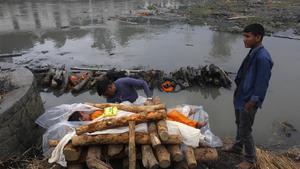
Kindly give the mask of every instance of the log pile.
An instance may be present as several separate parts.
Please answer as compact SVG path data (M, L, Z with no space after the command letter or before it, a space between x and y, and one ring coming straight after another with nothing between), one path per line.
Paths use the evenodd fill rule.
M154 169L161 168L196 168L199 164L212 161L217 160L218 156L216 149L205 146L201 146L194 148L186 146L182 143L182 139L180 135L172 135L168 134L168 128L166 122L166 110L164 105L159 103L158 99L154 99L153 103L143 106L127 106L123 107L119 105L119 109L132 109L135 114L125 117L108 119L81 126L76 129L77 135L73 137L71 141L65 146L63 151L69 168L73 168L85 166L91 169L110 169L113 167L107 162L111 160L119 160L123 167L131 169L140 168ZM127 126L129 127L129 132L113 134L89 135L89 133L118 127ZM148 133L135 132L135 126L140 123L147 123L148 129ZM105 108L105 106L113 106L109 104L94 104L95 107ZM48 145L53 146L58 145L58 141L50 140Z
M96 92L95 88L96 82L104 78L107 78L112 81L125 77L130 77L146 81L151 89L157 88L161 91L166 92L177 92L186 88L195 86L202 87L230 88L231 86L230 72L225 71L216 65L211 64L209 65L194 67L182 67L172 72L167 73L161 70L133 70L125 69L127 70L107 69L88 67L72 67L68 70L65 65L57 66L35 67L28 67L36 76L38 84L46 91L53 92L54 95L59 96L65 93L71 92L75 96L87 91L94 93Z

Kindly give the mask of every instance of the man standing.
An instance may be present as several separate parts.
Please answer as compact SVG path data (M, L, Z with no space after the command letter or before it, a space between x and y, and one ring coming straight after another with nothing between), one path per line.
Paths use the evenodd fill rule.
M246 48L251 48L248 54L243 61L238 71L235 81L237 87L234 93L234 103L237 131L236 137L235 144L229 147L225 148L225 151L241 154L244 148L244 161L237 165L237 168L242 169L249 169L254 168L256 160L256 151L254 141L252 134L252 127L257 109L261 107L265 97L271 75L271 70L273 66L273 62L270 55L267 51L262 44L262 42L265 32L263 26L259 24L252 24L245 27L243 32L244 40L244 44Z
M152 99L152 92L149 88L148 84L143 80L136 79L127 77L122 77L124 78L120 78L113 82L109 79L108 78L104 78L101 80L97 82L97 92L99 96L103 95L107 100L107 102L114 103L120 103L126 101L128 101L132 103L135 102L138 97L137 91L135 90L142 88L143 88L144 91L149 101L150 100Z

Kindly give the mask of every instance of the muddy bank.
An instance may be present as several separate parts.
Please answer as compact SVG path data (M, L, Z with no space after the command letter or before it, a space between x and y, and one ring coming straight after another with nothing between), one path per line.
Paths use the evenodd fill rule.
M271 0L267 1L248 1L220 0L212 1L198 5L193 6L186 9L187 13L191 20L191 23L202 21L206 22L210 25L216 30L220 31L235 32L240 32L246 25L254 22L263 24L269 34L280 31L291 29L293 29L295 33L299 34L300 24L300 5L299 1L294 0L276 1Z
M150 4L145 10L138 10L124 17L119 17L120 20L133 24L136 23L148 23L146 22L155 23L184 22L191 24L202 25L208 25L212 30L225 32L240 33L247 24L254 23L261 23L266 29L267 34L279 37L286 37L294 39L300 39L299 36L292 36L295 35L300 35L300 2L295 0L277 1L270 0L266 1L253 1L255 0L247 1L243 0L239 1L233 0L215 0L211 1L204 1L188 3L184 3L176 9L172 8L162 8L155 4ZM274 34L274 33L282 32L278 34Z

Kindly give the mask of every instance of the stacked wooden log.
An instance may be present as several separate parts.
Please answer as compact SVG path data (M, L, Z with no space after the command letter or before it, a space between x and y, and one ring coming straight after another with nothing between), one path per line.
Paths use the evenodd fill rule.
M38 85L42 87L44 91L51 92L57 96L70 92L75 96L87 91L94 93L96 92L96 82L99 81L105 77L112 81L125 77L128 77L145 80L151 89L157 88L161 91L168 92L177 92L186 88L195 86L202 87L230 88L232 83L229 74L233 73L227 72L213 64L209 65L194 67L181 67L177 70L167 73L161 70L156 70L152 69L148 70L135 70L124 69L118 70L114 68L112 69L106 69L90 67L72 67L68 70L65 65L59 66L41 65L39 66L27 67L34 73L38 83ZM170 88L175 88L171 90Z
M146 168L150 169L161 168L196 168L199 163L213 161L217 159L218 155L216 149L205 146L200 146L196 148L189 147L182 144L182 139L180 135L171 135L168 133L168 129L166 121L166 112L165 105L160 103L158 98L157 98L147 105L141 106L131 106L115 104L110 104L106 103L102 104L93 104L93 106L100 108L115 106L119 109L134 112L135 114L124 117L107 119L78 127L76 130L77 135L73 137L71 141L64 148L63 152L69 168L81 168L84 166L94 169L109 169L113 167L110 164L105 162L116 159L120 160L120 164L123 164L123 168L135 169L136 168ZM89 135L87 133L120 127L129 125L129 132L117 134L111 134ZM148 133L135 132L135 125L136 125L141 123L147 123L148 129ZM49 141L50 145L54 146L59 143L56 141Z

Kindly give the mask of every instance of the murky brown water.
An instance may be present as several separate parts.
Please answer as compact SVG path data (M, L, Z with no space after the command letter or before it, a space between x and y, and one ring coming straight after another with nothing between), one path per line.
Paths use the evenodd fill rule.
M97 65L110 65L120 68L124 68L140 66L166 70L173 70L181 66L194 66L214 63L222 67L227 71L236 72L243 58L248 50L244 48L241 35L223 33L210 31L207 27L195 26L184 24L165 24L155 25L151 24L139 25L124 24L114 20L108 20L108 18L129 13L133 9L146 6L151 1L139 0L132 0L124 1L120 0L82 1L75 1L53 1L49 2L39 1L32 1L13 3L0 2L0 53L27 52L23 57L4 60L11 62L42 62L58 64L65 63L69 66L78 66L82 64ZM282 143L290 145L300 144L300 135L296 132L289 138L278 135L278 129L274 129L274 125L283 120L293 124L296 129L300 130L299 94L300 78L300 60L299 53L300 41L276 38L266 37L263 44L271 53L275 64L268 94L262 110L258 111L256 118L254 130L255 138L259 144L275 144ZM169 107L184 103L189 104L203 105L210 116L211 129L220 137L229 136L233 137L235 133L234 116L232 101L233 90L219 89L210 89L200 90L195 88L172 94L168 94L155 91L155 95L160 96L163 102L167 103ZM82 102L100 102L105 101L95 94L85 93L76 97L69 94L64 95L58 98L51 94L42 92L41 96L45 102L45 108L65 103ZM184 1L168 0L170 1L156 1L161 6L166 8L178 8ZM40 51L48 51L45 55ZM62 29L68 26L71 28Z

